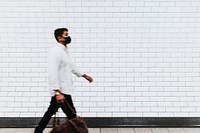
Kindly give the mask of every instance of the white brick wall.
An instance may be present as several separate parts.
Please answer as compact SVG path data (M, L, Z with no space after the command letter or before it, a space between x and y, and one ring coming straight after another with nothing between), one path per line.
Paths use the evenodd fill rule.
M74 78L75 84L76 92L73 96L76 107L80 115L88 117L152 117L184 117L199 116L200 112L200 24L200 0L194 0L102 0L70 0L66 1L54 0L43 1L39 0L0 0L0 109L0 117L41 117L48 106L50 99L47 86L46 55L48 48L56 43L52 32L59 27L68 27L73 40L70 46L70 50L76 64L86 73L94 77L94 84L89 84L83 79Z

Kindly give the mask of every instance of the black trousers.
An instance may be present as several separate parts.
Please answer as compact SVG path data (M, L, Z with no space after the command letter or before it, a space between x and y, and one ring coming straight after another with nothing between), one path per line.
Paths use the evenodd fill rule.
M61 107L64 113L67 115L68 119L75 118L76 116L76 114L73 114L67 106L67 109L64 110L64 106L63 103L57 103L56 98L56 96L53 96L51 99L50 105L44 115L40 121L38 125L35 129L34 133L43 133L43 131L46 127L52 116L53 115L54 115L59 107ZM74 110L76 113L76 110L73 104L72 100L71 95L62 94L64 95L66 100L71 106Z

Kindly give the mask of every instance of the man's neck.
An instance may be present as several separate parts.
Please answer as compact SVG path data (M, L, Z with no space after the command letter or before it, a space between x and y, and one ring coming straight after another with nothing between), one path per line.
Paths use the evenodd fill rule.
M63 42L57 42L59 43L67 48L67 44L66 44Z

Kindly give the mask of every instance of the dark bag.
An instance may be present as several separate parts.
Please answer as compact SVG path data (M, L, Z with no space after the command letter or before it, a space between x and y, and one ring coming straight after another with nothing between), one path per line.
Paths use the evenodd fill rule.
M55 114L53 125L53 129L49 132L52 133L88 133L88 128L86 123L84 119L78 116L75 118L73 118L69 120L68 121L66 117L66 122L64 124L60 124L59 119L58 121ZM69 103L65 100L64 105L64 109L66 109L66 105L72 112L73 113L75 113L74 109L71 107Z

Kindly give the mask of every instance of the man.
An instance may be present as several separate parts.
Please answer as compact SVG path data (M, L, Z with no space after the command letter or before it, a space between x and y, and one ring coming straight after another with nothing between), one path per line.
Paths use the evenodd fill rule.
M52 48L50 50L48 57L48 67L49 85L50 93L52 97L51 100L50 105L48 109L41 120L38 125L35 129L34 133L43 133L43 131L50 120L52 116L56 111L58 107L61 107L62 109L69 119L76 117L76 114L73 114L69 109L65 110L63 108L63 103L65 99L72 107L75 111L76 112L75 108L73 104L72 99L70 94L73 92L72 79L72 75L71 73L75 74L78 77L83 77L91 83L93 80L90 76L81 73L78 69L73 63L69 55L68 49L68 45L71 41L68 30L67 28L59 28L54 31L55 39L57 40L58 44Z

